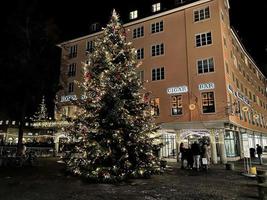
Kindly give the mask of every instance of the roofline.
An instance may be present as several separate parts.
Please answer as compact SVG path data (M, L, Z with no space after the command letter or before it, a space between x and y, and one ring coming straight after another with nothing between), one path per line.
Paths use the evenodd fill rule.
M150 16L144 18L131 22L129 22L123 25L125 27L133 25L147 21L153 19L157 18L174 13L188 8L203 4L214 0L201 0L196 2L195 2L176 8L166 11ZM101 34L104 31L99 31L99 32L91 34L77 38L60 43L55 46L61 47L69 43L77 42L79 41L87 38L96 36Z
M232 34L236 40L238 44L241 48L242 50L248 58L258 70L262 76L266 79L265 75L264 75L257 65L256 63L247 51L244 46L240 41L239 37L233 28L230 29Z

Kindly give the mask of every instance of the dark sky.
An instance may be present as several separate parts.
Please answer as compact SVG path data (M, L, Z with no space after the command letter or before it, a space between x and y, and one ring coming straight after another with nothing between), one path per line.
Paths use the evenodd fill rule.
M71 39L88 34L89 27L91 23L98 21L105 23L108 21L112 8L116 8L123 17L127 15L130 9L149 7L154 0L134 0L130 1L126 0L79 0L71 1L49 0L9 0L5 6L1 5L2 10L1 10L2 19L7 20L10 13L12 13L12 7L18 2L24 1L31 2L37 2L40 10L46 18L52 18L58 26L60 31L60 41ZM247 50L251 54L258 64L262 65L267 63L267 12L267 0L229 0L231 8L230 10L231 21L232 25L236 30ZM175 1L173 0L162 0L162 2Z
M150 10L151 3L157 0L99 0L77 0L73 1L51 0L10 0L4 5L2 4L0 8L0 19L1 27L0 32L6 28L5 25L10 23L11 17L18 12L14 7L22 7L22 10L27 10L29 6L33 7L34 15L40 17L41 20L52 20L55 25L50 31L56 30L57 37L56 42L52 45L54 48L57 43L89 34L90 23L99 22L103 24L107 23L111 14L112 8L116 8L119 13L122 17L122 19L126 19L130 10L137 9L142 11L139 13L145 13ZM230 0L230 8L231 25L237 32L246 49L262 70L266 76L267 74L267 1L265 0ZM44 90L49 99L50 112L53 113L53 97L56 89L52 92L52 88L56 88L51 84L57 84L59 73L59 55L52 58L54 65L47 70L43 69L47 75L42 77L49 77ZM0 70L5 68L3 56L10 53L6 51L12 42L12 38L6 38L10 35L6 33L4 37L0 37L0 41L2 46L0 50ZM6 83L1 76L8 80L7 76L12 78L13 74L8 74L9 70L0 71L2 74L7 73L7 75L0 76L0 87L3 96L3 89L7 88L1 84ZM175 0L162 0L163 3L172 2ZM20 76L16 70L13 75ZM40 91L37 99L41 100ZM1 114L1 98L0 100L0 118ZM18 97L10 97L6 96L6 99ZM58 73L53 76L50 73ZM16 53L16 46L15 49L12 53ZM2 108L6 106L2 103ZM17 93L12 91L8 93Z

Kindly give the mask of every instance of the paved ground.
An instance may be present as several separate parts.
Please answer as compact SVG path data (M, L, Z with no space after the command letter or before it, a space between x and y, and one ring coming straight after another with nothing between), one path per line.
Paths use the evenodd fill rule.
M214 199L218 200L223 199L258 199L256 180L253 178L249 178L241 175L243 168L243 162L235 163L235 171L231 171L225 170L224 166L220 165L213 166L208 172L197 172L189 170L183 170L179 169L177 163L169 163L166 172L162 175L153 176L151 179L135 180L117 185L99 184L86 184L75 178L64 175L64 168L62 164L57 163L55 158L40 159L39 166L18 168L0 168L0 200L92 200L129 200L133 199L140 200L184 200L188 199L205 200ZM267 166L260 166L256 165L258 168L267 169Z

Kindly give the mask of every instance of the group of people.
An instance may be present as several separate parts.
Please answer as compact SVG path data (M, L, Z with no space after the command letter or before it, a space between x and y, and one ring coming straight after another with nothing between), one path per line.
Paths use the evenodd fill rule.
M209 144L206 142L200 144L198 141L195 141L192 145L187 148L185 147L184 143L181 143L180 146L180 151L181 169L195 169L198 171L202 168L206 169L207 170L210 164L211 153L210 152ZM185 160L187 164L185 167Z

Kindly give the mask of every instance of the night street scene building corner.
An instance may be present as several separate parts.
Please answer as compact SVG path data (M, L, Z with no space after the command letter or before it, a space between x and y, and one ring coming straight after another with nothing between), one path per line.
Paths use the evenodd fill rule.
M172 6L167 9L163 1L151 4L151 12L148 17L143 15L140 10L129 10L129 19L123 19L127 40L131 42L136 49L137 57L142 64L139 68L139 74L145 88L144 95L147 95L151 106L151 111L160 127L160 133L163 146L160 153L161 157L171 157L176 158L180 142L188 145L197 139L203 136L209 137L211 144L212 159L213 163L237 160L244 157L244 150L256 147L256 143L267 147L267 105L266 78L257 66L253 59L247 52L234 29L230 27L229 11L230 7L228 0L201 0L197 1L175 0ZM55 114L56 120L60 121L64 120L64 116L73 117L78 108L71 105L70 100L82 98L82 93L74 82L82 80L82 64L87 62L88 56L93 49L93 41L102 34L100 24L96 23L91 25L91 34L63 42L58 45L62 49L61 60L61 82L64 87L57 95L58 99ZM61 139L66 139L64 131L59 130L55 138L56 148Z

